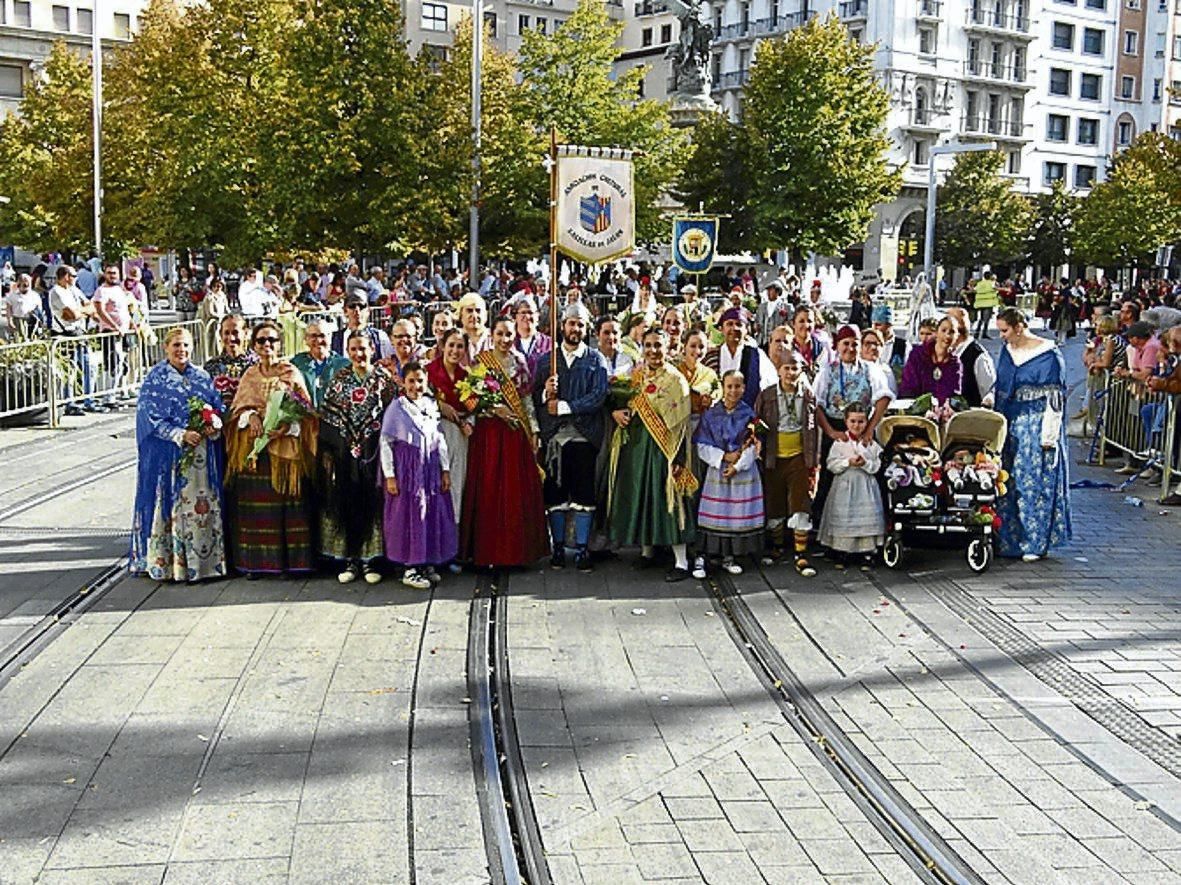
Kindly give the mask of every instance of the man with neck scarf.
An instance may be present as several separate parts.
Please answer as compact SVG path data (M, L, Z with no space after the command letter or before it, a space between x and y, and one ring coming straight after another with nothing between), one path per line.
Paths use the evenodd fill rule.
M752 407L759 392L774 387L777 382L776 370L768 355L754 344L747 341L748 313L741 307L730 307L720 317L724 339L723 343L705 355L703 363L715 371L719 378L729 371L739 371L745 380L743 402Z
M565 567L565 545L568 523L572 518L575 534L575 565L581 571L591 571L591 562L588 547L596 507L595 464L603 441L605 421L602 407L608 394L608 373L603 357L588 347L584 340L591 318L588 310L580 303L573 303L564 310L561 331L561 344L557 350L556 371L544 384L535 385L534 398L546 476L543 485L543 498L549 522L552 546L551 567L558 569Z

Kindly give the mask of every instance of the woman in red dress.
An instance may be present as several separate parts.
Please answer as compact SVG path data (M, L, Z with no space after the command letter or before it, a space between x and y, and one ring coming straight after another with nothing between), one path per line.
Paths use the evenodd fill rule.
M462 364L467 355L466 342L462 330L457 328L447 328L436 341L436 357L426 365L427 380L435 394L442 420L441 427L447 446L450 460L450 492L457 524L461 513L470 438L474 428L474 418L469 415L457 392L456 385L467 376L467 371Z
M536 439L532 425L529 371L524 357L513 349L515 331L511 319L499 319L492 331L493 349L479 353L474 364L482 364L501 386L505 402L477 417L469 444L468 471L460 522L460 557L480 566L504 567L529 565L549 551L542 496L541 475L536 458Z

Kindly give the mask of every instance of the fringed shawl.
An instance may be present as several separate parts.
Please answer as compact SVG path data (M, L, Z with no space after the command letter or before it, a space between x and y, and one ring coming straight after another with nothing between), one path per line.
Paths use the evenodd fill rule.
M246 461L253 444L247 427L239 428L240 415L253 410L264 418L269 395L276 389L294 389L311 402L301 373L286 360L271 365L274 375L264 376L260 365L252 366L242 375L226 427L228 476L249 470ZM318 421L313 415L301 420L300 436L296 437L287 435L271 440L266 447L270 462L272 486L276 493L284 497L297 498L301 495L302 480L311 474L317 449Z

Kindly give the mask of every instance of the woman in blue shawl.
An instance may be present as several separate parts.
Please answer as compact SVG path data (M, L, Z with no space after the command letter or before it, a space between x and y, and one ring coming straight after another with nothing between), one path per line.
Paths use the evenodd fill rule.
M131 546L131 571L157 580L194 582L226 575L226 568L222 516L222 459L219 448L207 443L220 433L223 402L208 373L190 363L193 342L188 330L172 329L164 339L165 360L150 369L139 394L136 424L138 471ZM190 430L190 415L198 415L202 430Z
M996 407L1008 420L1008 433L1003 452L1003 465L1010 474L1007 493L998 500L997 512L1001 520L997 535L999 555L1033 561L1045 556L1049 549L1071 539L1071 524L1067 451L1063 415L1066 395L1065 366L1061 353L1054 343L1029 333L1023 313L1010 306L999 313L997 324L1005 344L997 362Z

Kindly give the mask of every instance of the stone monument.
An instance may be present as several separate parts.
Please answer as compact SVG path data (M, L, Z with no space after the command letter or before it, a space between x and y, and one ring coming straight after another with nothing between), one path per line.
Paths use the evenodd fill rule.
M702 0L670 0L681 9L679 15L680 33L678 42L670 47L666 55L672 62L669 103L671 123L679 127L691 127L696 123L701 114L716 111L717 107L711 96L711 58L710 47L714 37L713 28L706 17L708 8Z

